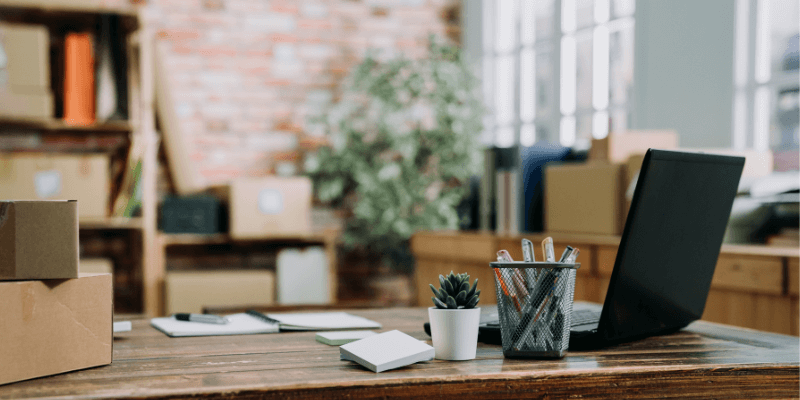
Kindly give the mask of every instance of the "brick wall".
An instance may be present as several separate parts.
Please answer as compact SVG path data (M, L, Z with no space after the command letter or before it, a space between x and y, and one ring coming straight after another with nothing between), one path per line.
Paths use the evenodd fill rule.
M150 0L147 6L147 19L158 39L167 42L166 61L175 105L184 133L191 138L193 164L211 184L223 183L235 176L259 176L275 173L280 163L299 166L303 150L318 142L317 138L325 133L306 124L307 116L319 112L336 97L337 86L352 67L359 62L369 48L379 49L385 56L400 53L413 57L424 56L429 33L458 40L458 0L298 0Z

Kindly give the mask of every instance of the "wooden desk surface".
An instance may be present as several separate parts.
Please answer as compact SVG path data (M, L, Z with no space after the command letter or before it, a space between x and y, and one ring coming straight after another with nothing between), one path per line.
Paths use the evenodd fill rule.
M150 327L147 320L136 320L131 332L116 334L112 365L0 386L0 399L51 398L297 398L467 398L576 397L585 398L634 396L668 398L709 397L718 398L798 398L800 388L798 338L697 321L684 331L671 335L646 339L594 352L570 352L561 360L524 360L504 358L500 346L479 344L477 359L469 361L451 362L435 360L377 374L367 370L352 362L340 361L338 347L316 343L313 332L218 337L170 338ZM420 339L430 340L421 328L428 316L425 308L355 310L351 312L381 322L386 330L398 329Z

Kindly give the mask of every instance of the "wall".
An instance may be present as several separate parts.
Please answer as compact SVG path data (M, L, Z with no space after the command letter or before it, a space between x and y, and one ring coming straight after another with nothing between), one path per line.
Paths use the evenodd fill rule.
M635 5L634 96L631 125L632 129L674 129L678 132L680 146L693 148L702 147L728 148L732 145L733 54L734 42L734 0L706 0L702 1L682 0L661 1L657 0L640 0Z
M184 132L191 137L193 166L212 184L223 183L235 176L258 176L276 172L276 160L299 165L302 150L313 146L324 133L306 123L307 116L318 112L336 96L336 87L370 47L380 49L385 56L401 53L414 57L424 55L429 33L459 39L458 18L459 2L455 0L356 0L302 1L262 0L149 0L146 17L155 30L158 39L170 42L166 59L177 112Z

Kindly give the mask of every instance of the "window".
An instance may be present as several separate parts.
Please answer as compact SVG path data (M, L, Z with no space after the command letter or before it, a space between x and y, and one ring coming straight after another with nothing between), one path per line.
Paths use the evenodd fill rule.
M797 17L800 13L800 6L798 0L736 0L734 80L733 121L733 144L735 149L778 150L798 149L798 36L800 28Z
M604 138L610 129L622 131L627 128L633 71L634 0L482 0L482 68L484 101L490 112L485 121L484 143L506 148L516 144L530 146L541 139L579 148L588 148L591 138Z

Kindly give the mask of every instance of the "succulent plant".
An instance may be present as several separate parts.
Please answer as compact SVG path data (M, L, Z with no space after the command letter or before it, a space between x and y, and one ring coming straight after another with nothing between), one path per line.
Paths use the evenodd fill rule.
M480 290L476 290L478 279L476 278L474 283L471 288L469 283L470 277L467 273L455 274L451 271L447 277L440 275L439 278L440 287L437 291L436 286L429 284L436 297L431 298L438 309L470 309L475 307L479 301Z

